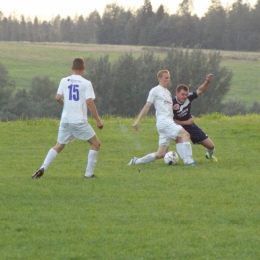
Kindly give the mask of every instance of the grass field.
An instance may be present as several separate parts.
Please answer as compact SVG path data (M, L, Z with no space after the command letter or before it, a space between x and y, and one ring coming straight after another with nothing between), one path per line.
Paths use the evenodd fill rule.
M108 53L112 62L125 52L131 51L134 55L138 56L143 51L148 48L141 46L127 46L105 45L81 44L59 43L34 43L0 42L0 61L8 70L11 78L15 80L17 88L26 88L30 86L31 79L36 76L48 76L57 86L61 78L71 73L70 68L72 59L77 56L97 58ZM258 98L260 90L260 52L242 52L220 51L223 58L222 65L230 69L234 74L230 91L226 96L224 100L225 101L231 98L243 101L247 106L251 106L254 101L259 101ZM162 48L153 48L156 55L163 57L164 53Z
M83 179L85 169L88 146L85 142L75 141L69 144L55 159L41 179L35 180L31 179L31 174L40 166L48 151L55 143L59 120L43 119L0 123L1 140L0 181L1 198L0 211L0 258L5 260L30 259L65 259L132 260L150 259L203 260L210 259L233 260L260 260L260 194L259 185L260 163L259 133L260 115L239 116L230 118L218 114L214 114L195 119L198 125L206 131L215 143L219 163L211 163L204 158L204 149L199 146L193 146L194 157L199 166L186 168L180 162L175 166L166 166L161 159L153 163L135 166L126 166L132 156L140 157L157 149L157 135L153 117L144 118L137 133L131 127L134 119L103 117L105 126L102 131L96 130L102 144L95 173L99 177L95 179ZM176 150L173 142L170 150ZM94 121L90 120L94 128Z

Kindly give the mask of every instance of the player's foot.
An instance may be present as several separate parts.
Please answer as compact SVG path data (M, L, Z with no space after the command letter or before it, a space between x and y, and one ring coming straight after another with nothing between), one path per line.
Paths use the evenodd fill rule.
M217 158L213 155L211 157L208 152L207 152L205 156L206 158L213 162L218 162Z
M32 176L32 178L41 178L39 177L43 176L44 172L44 168L41 168L37 170Z
M137 159L136 157L133 157L127 165L135 165L135 163Z
M84 178L97 178L97 176L93 174L90 176L88 176L84 175Z
M197 166L197 164L194 160L194 162L187 164L184 165L191 166Z

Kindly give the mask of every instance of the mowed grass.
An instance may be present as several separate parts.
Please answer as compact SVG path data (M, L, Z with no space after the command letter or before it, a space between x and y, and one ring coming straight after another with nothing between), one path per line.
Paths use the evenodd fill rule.
M39 43L17 42L0 42L0 61L8 70L11 78L15 81L18 89L26 88L27 90L30 87L31 79L36 76L47 76L58 86L60 79L72 73L70 69L73 58L79 56L86 58L98 58L108 54L111 62L117 60L119 56L126 52L131 52L136 57L145 50L149 49L153 49L155 55L162 58L165 57L167 48L154 47L136 46L112 45L82 44L70 43ZM234 75L231 84L231 88L225 97L224 101L231 99L240 100L245 103L247 107L251 107L254 101L259 101L258 97L260 89L260 52L248 52L220 51L223 58L221 66L225 66L232 71ZM87 65L87 69L91 69L91 62ZM214 75L216 81L219 75ZM206 54L209 51L205 50Z
M162 160L147 164L132 166L126 166L132 156L139 157L157 150L158 138L153 117L144 117L137 133L131 127L134 119L103 117L105 128L97 133L102 144L95 172L97 179L83 179L89 146L85 142L75 141L67 145L50 166L41 179L31 179L31 175L42 163L49 149L55 144L59 121L50 119L41 119L0 123L1 140L0 181L1 196L0 213L0 259L106 259L179 259L196 260L211 259L260 259L260 201L259 178L260 169L259 154L259 131L260 115L239 116L230 118L218 114L214 114L195 119L198 125L206 131L215 143L219 163L210 163L204 156L205 152L203 147L193 146L194 157L199 166L193 167L183 166L181 162L174 166L166 166ZM169 149L176 151L174 142ZM91 118L90 122L96 130L95 123Z

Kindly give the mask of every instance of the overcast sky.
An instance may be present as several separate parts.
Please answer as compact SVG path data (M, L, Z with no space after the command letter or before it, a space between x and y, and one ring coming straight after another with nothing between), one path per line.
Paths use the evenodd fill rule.
M11 13L15 12L18 17L22 14L26 17L34 18L36 16L40 19L45 19L49 20L53 17L57 16L58 14L64 17L68 16L73 17L77 14L86 17L90 13L96 10L101 14L103 13L104 9L107 4L116 3L121 6L125 6L125 9L132 8L137 9L143 5L144 1L136 0L101 0L95 1L91 0L77 0L73 1L55 0L45 0L41 2L34 0L1 0L0 10L5 16L9 16ZM179 8L179 4L183 1L181 0L150 0L154 11L156 11L160 4L167 8L169 13L172 14L176 12ZM207 10L211 3L211 0L193 0L195 11L198 16L202 16ZM227 4L232 4L237 0L221 0L222 6L226 7ZM247 0L253 7L257 0ZM242 1L246 3L246 0Z

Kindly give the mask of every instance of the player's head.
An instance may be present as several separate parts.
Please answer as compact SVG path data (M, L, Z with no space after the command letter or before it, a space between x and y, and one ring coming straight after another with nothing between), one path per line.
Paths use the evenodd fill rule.
M78 57L74 59L72 65L72 70L75 71L84 71L85 69L85 63L83 58Z
M166 86L167 88L170 82L170 72L167 70L160 70L157 74L157 78L159 82L160 86L162 86L166 88Z
M182 103L184 103L186 100L188 96L189 90L188 86L185 85L185 84L181 84L177 86L176 91L176 96L178 101Z

